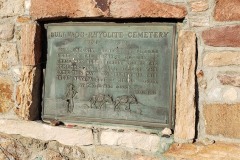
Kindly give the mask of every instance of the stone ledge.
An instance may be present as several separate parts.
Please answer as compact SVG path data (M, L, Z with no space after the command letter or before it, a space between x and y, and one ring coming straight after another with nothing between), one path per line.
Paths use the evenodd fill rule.
M122 132L106 131L102 131L101 135L100 136L100 140L102 145L119 146L127 147L135 149L141 149L154 152L158 151L158 150L160 147L160 137L156 135L150 135L141 133L131 132Z
M44 141L55 140L65 145L81 146L88 145L92 145L93 143L93 137L92 130L90 129L74 129L59 127L55 127L35 122L26 121L6 120L0 120L0 125L3 127L0 127L0 132L8 134L19 134L26 137L29 137L42 140Z

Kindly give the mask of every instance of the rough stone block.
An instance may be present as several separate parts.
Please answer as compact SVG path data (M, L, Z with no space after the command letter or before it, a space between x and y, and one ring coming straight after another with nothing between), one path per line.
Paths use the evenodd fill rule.
M4 113L8 111L12 108L14 107L14 103L12 99L13 89L13 83L10 77L0 77L0 113Z
M210 29L203 31L202 36L203 39L205 44L210 46L221 47L240 47L240 25L236 25L238 26L234 26L222 27Z
M200 12L205 11L209 8L208 1L209 0L200 0L198 1L190 2L190 7L192 12Z
M217 143L211 145L207 145L205 146L202 144L197 143L193 144L176 144L178 143L174 144L171 147L164 155L167 159L180 160L238 160L240 156L240 148L239 150L240 145L238 144Z
M176 96L176 111L175 128L174 137L175 141L180 142L178 143L185 142L190 142L194 139L195 133L195 117L196 113L195 98L195 84L196 52L196 36L194 32L188 31L180 31L178 41L178 60L177 73Z
M0 71L6 71L8 70L13 66L18 64L18 62L17 47L15 43L0 43Z
M13 38L14 34L14 25L12 24L1 24L0 27L0 39L3 40L11 40Z
M220 21L239 21L240 19L240 9L239 11L240 5L240 1L238 0L217 0L216 3L216 5L214 15L215 20Z
M240 138L240 126L239 128L240 122L240 104L208 104L203 107L204 118L205 118L206 133L210 135L214 135L218 136L219 135L223 135L224 137L233 138Z
M22 64L27 66L32 65L30 66L34 66L40 63L41 61L41 30L39 25L35 23L29 23L23 25L21 31L21 52L22 52L21 56Z
M50 126L45 124L28 121L24 121L4 120L0 120L0 125L3 126L8 126L6 127L0 127L0 132L2 132L8 134L19 134L25 137L28 137L38 139L45 141L51 141L55 140L62 144L67 145L75 146L92 145L93 143L93 137L92 130L90 129L73 129L65 128Z
M1 142L1 146L0 159L2 160L6 160L13 159L11 160L18 159L29 159L29 153L30 153L21 143L17 143L17 141L12 137L8 135L5 135L1 134L0 137Z
M31 3L30 14L33 19L42 19L61 18L71 18L90 17L96 17L103 16L107 13L105 13L99 8L97 6L96 2L92 0L83 0L85 1L79 0L50 0L52 1L46 0L40 0L42 1L36 0L32 0Z
M131 132L122 132L106 131L102 131L100 138L101 144L104 145L111 145L127 147L135 149L141 149L153 152L159 151L158 150L160 146L160 137L159 137L156 135L150 135L141 133Z
M187 13L186 8L182 6L158 2L154 0L130 0L132 1L126 0L111 0L110 7L110 16L118 18L127 18L132 17L130 18L139 17L149 17L168 18L174 18L181 19L185 17Z
M161 160L162 158L150 156L146 156L139 154L135 154L137 155L133 156L132 160ZM164 157L164 159L165 159L165 158Z
M190 26L195 27L206 27L210 25L210 21L209 17L205 15L203 16L196 15L192 16L192 15L190 16L189 14L189 20Z
M96 146L96 153L99 155L107 156L112 158L113 159L125 159L130 158L130 156L131 154L127 151L119 147L105 146L98 145L100 146Z
M240 87L240 72L227 72L223 73L220 73L217 77L223 85L231 85L233 86Z
M213 52L207 52L205 55L205 56L203 60L203 64L206 66L216 67L223 66L236 65L240 65L240 52L228 51L223 51L219 52L215 51Z
M28 120L35 120L40 118L40 109L41 89L41 85L40 87L41 81L41 70L40 68L32 67L28 67L24 66L26 67L22 67L21 75L21 79L17 87L16 99L17 101L18 107L15 111L17 115L23 119Z
M23 14L24 10L24 4L25 0L4 0L0 1L0 17L10 17L15 16L21 14Z

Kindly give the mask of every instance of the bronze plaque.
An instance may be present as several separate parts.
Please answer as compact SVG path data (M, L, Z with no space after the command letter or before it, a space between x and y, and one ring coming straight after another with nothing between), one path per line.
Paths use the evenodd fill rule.
M173 120L174 93L175 61L175 24L149 23L125 23L59 23L46 25L48 46L47 61L45 79L45 89L44 98L43 119L56 119L73 122L90 122L115 123L157 127L172 126Z

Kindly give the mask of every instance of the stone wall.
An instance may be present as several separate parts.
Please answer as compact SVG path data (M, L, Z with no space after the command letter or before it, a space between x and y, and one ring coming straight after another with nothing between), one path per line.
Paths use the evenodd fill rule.
M20 125L24 124L26 128L32 124L23 120L39 120L41 111L42 78L41 57L43 55L41 47L42 37L42 23L52 20L60 20L64 18L79 20L89 18L105 19L118 18L155 18L159 20L178 21L178 63L176 103L176 122L174 138L176 142L191 142L195 139L203 139L208 138L212 140L240 143L240 65L240 0L133 0L19 0L0 1L0 117L1 123L0 132L11 134L20 134L24 136L40 139L48 130L55 129L66 134L59 139L54 135L42 140L60 140L76 137L92 136L91 143L82 145L101 146L98 152L107 152L117 146L119 150L114 151L113 155L129 155L124 149L130 148L131 154L143 152L150 157L166 150L168 145L172 143L172 139L164 138L159 130L145 130L144 128L131 126L86 125L80 124L76 129L76 134L69 138L69 128L63 127L64 131L57 127L52 127L38 123L39 127L44 129L38 134L31 130L14 130ZM82 127L88 131L83 132Z

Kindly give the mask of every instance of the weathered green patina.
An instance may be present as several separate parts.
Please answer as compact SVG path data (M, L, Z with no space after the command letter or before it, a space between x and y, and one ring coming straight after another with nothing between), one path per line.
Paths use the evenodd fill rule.
M50 24L46 25L47 31L48 49L45 84L43 119L48 119L52 118L77 122L84 121L110 123L117 123L137 125L157 127L172 126L174 94L174 89L175 47L175 24L149 23L122 24L110 23L61 23L57 24Z

